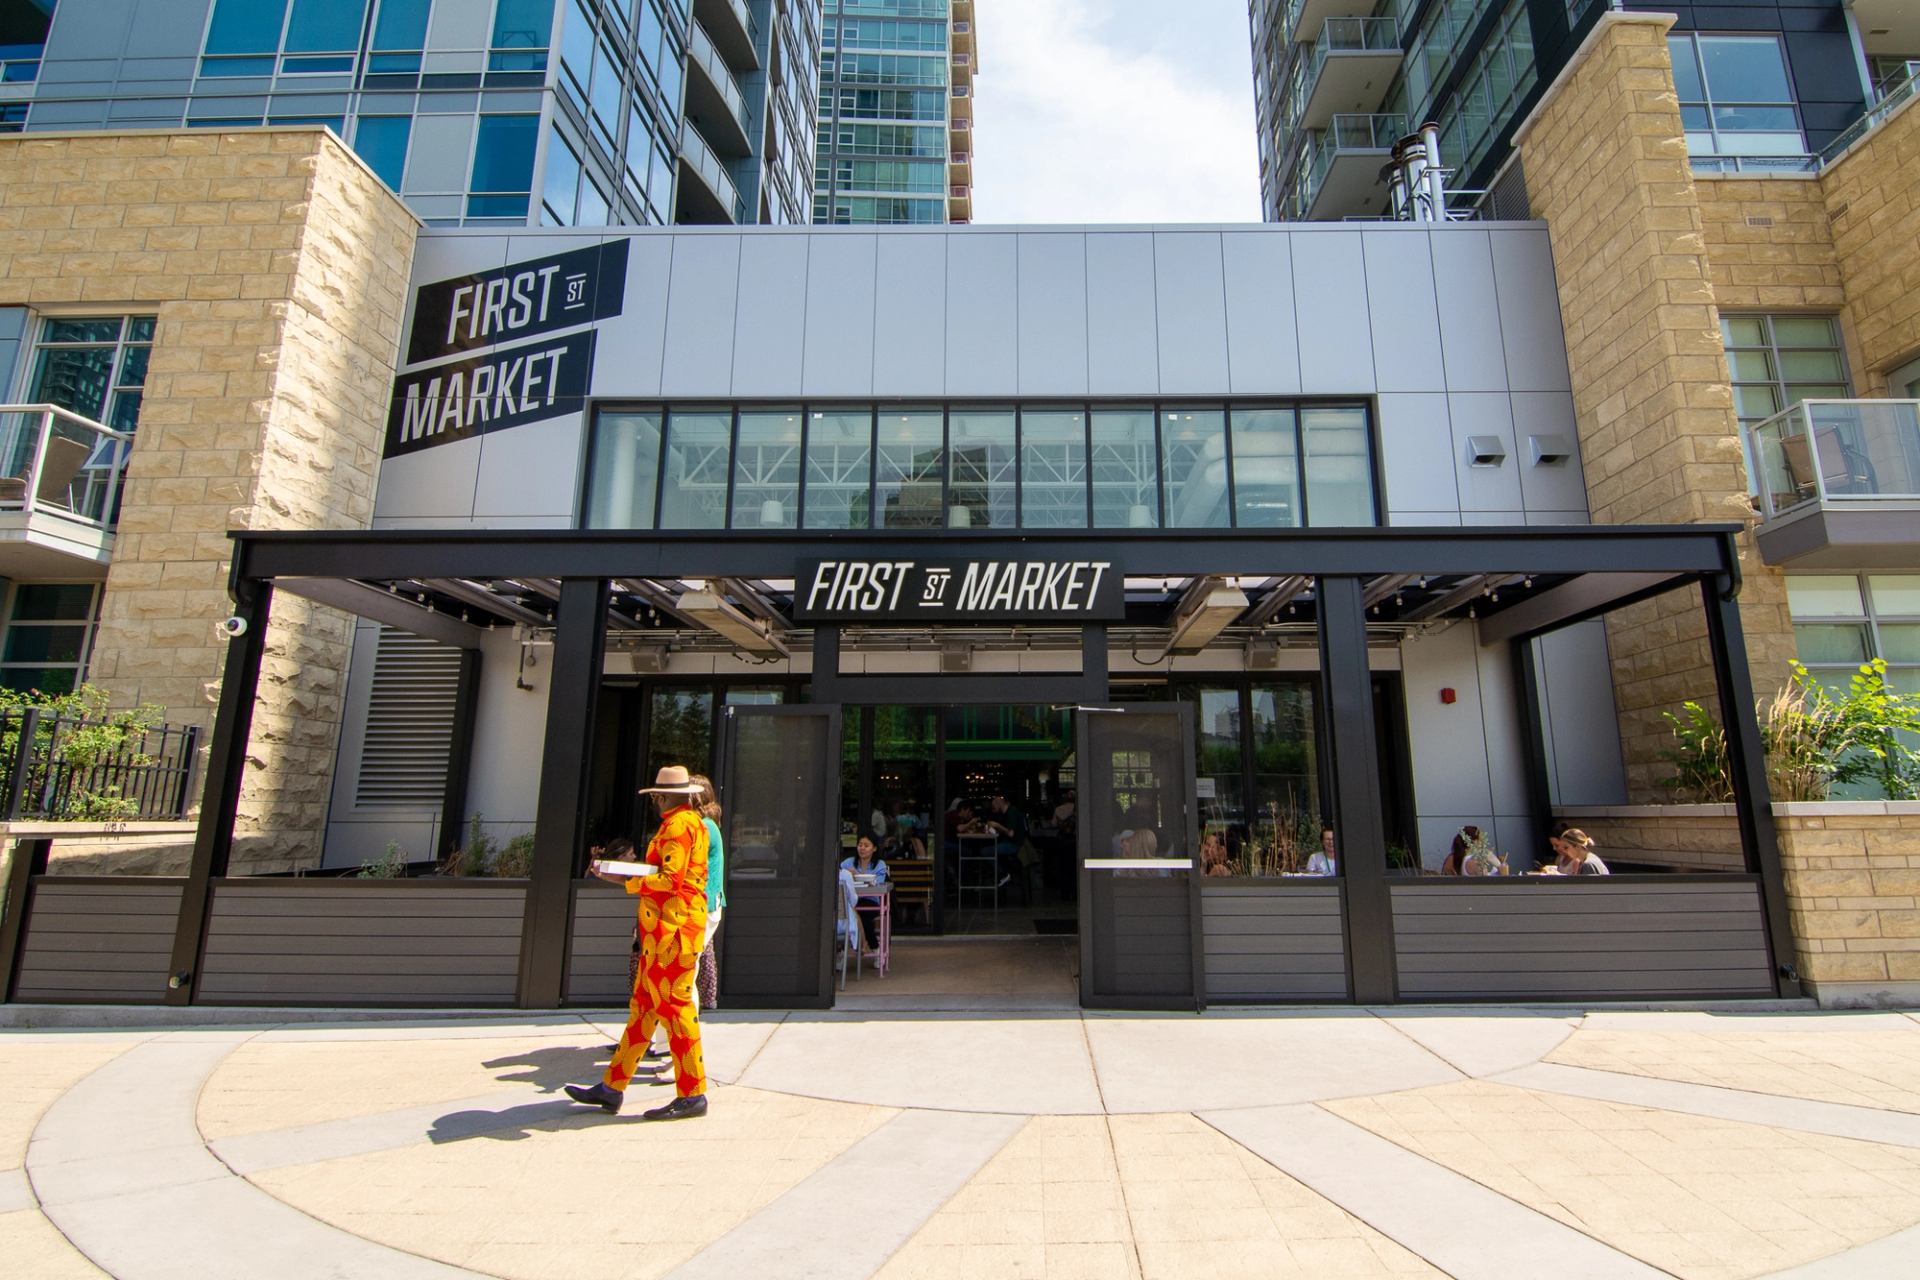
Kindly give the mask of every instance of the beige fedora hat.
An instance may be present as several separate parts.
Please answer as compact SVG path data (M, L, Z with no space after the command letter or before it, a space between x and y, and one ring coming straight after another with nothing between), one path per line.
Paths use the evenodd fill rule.
M651 794L655 793L692 795L700 792L702 787L691 780L689 771L685 766L663 766L658 772L654 786L640 789L640 794Z

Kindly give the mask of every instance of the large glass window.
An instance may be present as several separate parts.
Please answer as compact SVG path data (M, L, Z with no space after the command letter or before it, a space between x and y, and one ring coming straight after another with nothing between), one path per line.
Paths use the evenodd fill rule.
M1088 521L1086 415L1079 411L1045 410L1021 412L1021 522L1028 528L1086 528Z
M1812 676L1837 694L1845 692L1860 665L1876 657L1888 662L1888 686L1906 693L1920 693L1920 574L1841 575L1789 574L1786 581L1798 660L1807 667ZM1883 798L1879 785L1867 781L1835 789L1835 799ZM1762 696L1786 681L1786 672L1755 673Z
M496 71L542 71L546 69L553 21L553 0L498 0L492 33L489 69Z
M372 34L368 70L375 73L403 73L420 71L431 0L381 0Z
M1808 149L1800 123L1781 40L1772 35L1727 35L1690 33L1668 35L1688 151L1696 159L1713 156L1804 156Z
M51 403L120 431L135 430L157 321L152 316L44 319L36 348L30 403Z
M408 116L361 116L356 126L354 146L357 153L390 188L398 191L402 186L409 147L412 119Z
M69 694L83 679L96 624L97 586L92 583L15 583L11 590L4 641L0 646L0 686L22 692L36 690L46 694Z
M1309 857L1318 847L1317 825L1321 819L1313 686L1303 679L1284 683L1253 685L1251 692L1251 722L1250 731L1253 784L1252 834L1257 845L1290 847L1295 862ZM1292 870L1305 870L1303 863Z
M1295 414L1291 408L1247 408L1232 411L1232 444L1236 526L1255 528L1297 527L1302 524L1299 496L1299 461Z
M544 176L542 181L543 225L567 227L574 225L577 217L577 195L582 169L580 160L573 147L557 129L550 126Z
M525 218L529 206L535 149L539 119L538 115L483 115L479 119L467 208L468 218Z
M1015 412L1010 408L988 409L954 409L949 418L949 453L951 472L949 495L949 525L956 527L1011 528L1016 522L1015 471Z
M797 525L802 437L802 416L798 409L741 413L734 463L735 476L731 527L738 529L793 529Z
M1305 454L1308 523L1316 527L1369 526L1376 522L1371 454L1366 410L1357 407L1303 408L1299 415Z
M876 448L876 528L936 528L944 525L944 450L942 413L938 411L885 411L879 415Z
M1203 836L1213 836L1225 841L1230 848L1238 846L1246 836L1248 819L1243 788L1241 693L1238 688L1182 688L1181 698L1193 704L1197 739L1197 795Z
M1098 528L1150 528L1159 525L1159 484L1157 444L1153 412L1137 408L1094 409L1091 419L1092 524Z
M1227 472L1225 416L1219 409L1180 409L1163 412L1161 437L1166 494L1166 525L1175 528L1227 527L1230 523Z
M872 462L873 411L869 408L816 410L810 415L806 445L805 520L808 529L868 529Z
M1852 395L1842 352L1837 320L1831 316L1780 314L1723 315L1721 321L1743 451L1746 451L1750 490L1757 492L1759 472L1751 455L1750 427L1804 399L1845 399Z
M726 524L732 414L726 411L675 411L669 415L661 490L660 527L664 529L722 529Z
M661 436L661 415L656 412L607 412L596 417L592 449L586 526L590 528L652 528L659 467Z

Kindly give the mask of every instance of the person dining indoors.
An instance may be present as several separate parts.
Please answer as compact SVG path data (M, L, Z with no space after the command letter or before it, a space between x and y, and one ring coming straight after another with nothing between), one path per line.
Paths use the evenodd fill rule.
M1333 827L1323 825L1320 830L1321 848L1308 859L1306 874L1331 876L1337 874L1337 854Z
M863 834L857 841L855 853L841 861L840 867L856 878L868 877L875 883L885 883L889 878L888 864L880 856L873 836ZM878 916L880 899L870 896L860 896L856 905L868 955L874 954L878 948Z

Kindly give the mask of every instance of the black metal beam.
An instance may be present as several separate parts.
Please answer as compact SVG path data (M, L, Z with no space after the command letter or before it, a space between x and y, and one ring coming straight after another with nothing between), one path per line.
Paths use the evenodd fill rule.
M478 710L482 653L476 649L462 650L455 692L455 714L452 728L442 805L440 852L443 856L461 845L471 767L474 725Z
M237 578L294 576L380 578L786 578L806 559L861 555L967 554L981 559L1084 558L1106 561L1120 574L1132 576L1458 574L1484 573L1565 574L1588 572L1727 572L1729 525L1251 530L1122 530L965 534L944 530L816 533L524 530L409 530L235 533Z
M1366 647L1366 610L1361 577L1321 577L1317 584L1319 645L1334 796L1332 811L1345 885L1343 896L1352 997L1361 1004L1388 1003L1396 998L1393 922L1386 870L1386 837L1379 786L1371 678Z
M483 634L480 628L441 613L431 611L411 599L348 579L328 578L282 578L275 584L283 594L294 595L356 616L388 625L415 635L464 649L477 649Z
M1727 764L1733 786L1736 818L1748 870L1760 876L1762 897L1780 996L1800 996L1801 992L1782 866L1773 819L1764 748L1757 719L1753 687L1732 578L1702 580L1701 592L1726 744Z
M1071 672L1008 675L992 673L968 674L936 673L914 674L842 675L822 680L816 671L811 683L811 697L814 702L854 705L870 704L989 705L1012 703L1035 703L1101 706L1107 702L1108 684L1104 671L1095 675Z
M1546 721L1540 695L1537 653L1533 639L1523 638L1511 641L1512 666L1515 680L1529 814L1526 847L1537 852L1546 848L1546 834L1550 825L1552 802L1546 735Z
M518 995L521 1008L556 1008L563 1002L576 861L586 842L587 794L592 754L595 702L602 675L608 588L606 579L567 579L561 585L549 681L546 723L537 806L534 848L523 933Z
M200 817L171 952L167 1004L192 1004L214 880L227 874L232 845L274 589L271 582L241 580L236 588L236 615L246 623L242 633L229 639L201 802Z
M1521 637L1537 635L1601 615L1684 585L1691 575L1662 572L1644 573L1619 572L1603 574L1586 574L1482 616L1479 631L1481 643L1489 645Z

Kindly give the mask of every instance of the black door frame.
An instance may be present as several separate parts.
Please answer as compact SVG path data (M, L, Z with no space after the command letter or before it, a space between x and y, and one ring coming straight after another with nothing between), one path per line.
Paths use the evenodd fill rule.
M828 737L826 780L821 787L822 825L817 834L828 865L812 869L811 884L819 908L830 908L826 871L838 865L840 760L843 724L841 707L835 704L808 703L773 705L761 704L728 705L722 713L719 776L715 780L722 802L722 833L726 848L735 849L733 821L737 815L730 798L735 769L734 751L741 723L749 719L814 718L826 721ZM812 962L816 978L814 994L798 994L788 1001L755 996L751 1007L819 1009L832 1008L835 992L832 976L833 934L831 923L823 920ZM720 932L722 982L728 969L726 953L728 931L724 918ZM805 966L809 958L804 954L795 955L795 964ZM801 869L804 911L807 870ZM727 866L729 881L735 864L729 859Z
M1187 997L1131 996L1121 993L1101 993L1093 990L1095 932L1090 917L1095 899L1092 881L1097 869L1088 867L1093 826L1082 817L1077 832L1079 895L1080 1004L1087 1008L1204 1010L1206 989L1196 786L1197 762L1194 708L1190 702L1170 702L1078 707L1075 716L1075 748L1078 759L1077 782L1083 803L1087 799L1086 750L1093 737L1091 721L1097 716L1134 716L1170 713L1176 720L1181 753L1182 819L1190 862L1185 872L1188 886L1191 996Z

